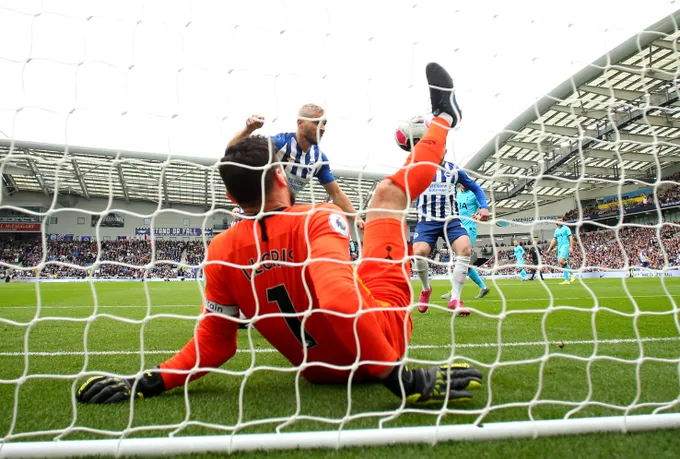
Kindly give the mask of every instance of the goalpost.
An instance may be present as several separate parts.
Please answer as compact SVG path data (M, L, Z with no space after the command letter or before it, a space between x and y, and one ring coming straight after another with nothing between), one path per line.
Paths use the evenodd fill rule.
M298 99L290 95L296 91L304 92L307 80L328 81L327 87L318 86L310 87L313 94L300 96L304 102L315 97L325 100L324 91L341 91L344 84L356 84L354 91L371 93L374 89L369 75L368 82L351 81L352 76L332 63L323 63L293 83L287 80L296 69L277 54L269 61L248 59L246 51L236 49L250 38L239 21L251 21L253 35L257 51L265 53L267 41L272 39L278 52L304 41L299 39L313 37L311 46L320 54L326 46L342 53L345 38L358 47L364 46L345 33L336 34L337 27L346 27L341 10L316 9L314 1L306 5L310 10L307 23L300 19L301 9L283 2L281 6L266 4L274 10L262 15L260 24L253 19L254 10L247 6L227 8L230 15L209 18L210 7L200 6L172 14L153 8L122 12L111 9L90 7L93 11L44 11L35 5L8 7L0 7L0 19L4 14L6 22L23 23L25 35L21 35L34 49L11 48L6 56L0 51L0 62L17 80L7 84L23 90L22 96L0 97L0 129L7 139L0 138L0 173L3 178L0 210L16 211L44 219L41 230L41 254L35 267L41 271L50 265L72 268L75 276L86 272L94 307L89 317L42 317L46 280L39 276L35 284L35 302L19 306L27 309L35 307L35 317L20 320L11 315L11 308L18 306L6 299L5 292L0 288L0 322L7 328L26 328L20 343L4 342L0 352L0 367L4 358L21 358L19 371L0 373L0 399L11 402L11 418L6 431L0 432L0 457L78 457L96 455L135 456L167 456L192 453L249 451L261 449L330 448L418 443L435 444L448 441L478 441L545 437L550 436L617 432L621 433L680 428L680 390L672 400L647 401L642 396L643 377L641 367L649 363L673 366L680 378L680 356L646 356L646 343L676 343L680 334L679 312L672 288L663 283L665 300L671 304L670 309L650 312L639 307L633 294L625 285L616 298L627 299L634 305L632 312L623 312L611 306L603 306L588 283L583 287L594 303L590 308L561 304L549 287L545 287L549 300L543 301L537 339L530 341L504 340L508 332L503 328L517 316L536 314L527 301L527 309L510 310L504 289L514 288L491 279L490 284L500 293L499 308L490 312L479 306L472 308L473 314L467 320L441 315L448 328L445 342L414 344L407 349L405 359L414 365L445 364L460 360L472 363L484 372L485 386L471 405L430 409L415 409L396 402L390 407L371 405L368 411L362 410L362 399L352 393L358 386L349 382L344 392L338 392L338 400L346 396L347 410L341 416L309 414L302 411L301 368L280 368L266 364L255 365L256 355L274 353L273 349L256 347L250 332L243 353L251 356L251 366L244 369L222 368L213 370L222 377L244 378L234 386L238 394L239 413L236 423L217 423L192 418L192 385L174 390L181 395L186 415L182 421L155 425L136 425L135 412L144 403L163 404L162 395L152 401L134 400L124 414L128 422L123 429L105 429L81 423L82 415L95 407L79 405L75 398L75 391L84 378L97 374L108 374L89 361L94 357L125 355L126 350L117 349L89 351L89 327L95 319L104 317L123 323L140 325L138 361L129 367L139 371L168 357L166 349L145 349L145 326L157 317L196 322L197 310L188 315L172 312L154 313L148 281L144 286L146 304L138 307L146 312L142 319L123 318L100 310L93 272L82 265L75 265L67 259L48 260L49 244L47 227L50 218L73 212L85 218L85 225L94 227L93 244L97 247L95 267L109 266L117 273L121 270L141 270L145 280L162 276L163 263L157 253L162 250L156 231L165 225L156 220L173 200L186 197L181 203L201 211L175 210L175 214L188 219L201 218L200 233L179 229L176 234L200 235L199 243L207 247L213 226L232 205L226 198L214 158L204 158L189 155L192 139L180 138L177 130L195 128L200 136L208 137L200 147L219 152L242 120L242 110L249 110L247 93L261 90L267 94L259 97L260 106L271 112L274 128L282 132L292 126ZM632 97L633 91L645 93L642 99L628 98L628 112L657 123L666 130L653 134L654 140L640 147L649 149L656 165L657 179L643 182L642 175L633 175L632 182L649 184L655 191L673 184L662 180L658 173L666 170L660 164L676 164L678 145L675 129L680 129L677 100L679 67L673 72L654 70L654 62L650 53L648 70L620 63L624 58L647 49L656 41L656 46L666 46L680 61L678 23L680 12L674 12L611 50L532 105L466 164L471 176L484 182L488 197L493 203L491 211L521 193L531 198L532 194L523 192L546 181L572 184L576 189L574 200L579 213L574 229L583 224L585 214L579 198L579 186L588 180L618 187L616 194L623 202L625 177L624 152L639 158L640 152L615 149L614 163L621 164L621 176L616 180L604 177L586 178L585 168L600 169L605 167L585 165L586 150L594 142L611 142L620 144L625 140L617 128L597 138L590 137L604 127L589 128L585 119L572 140L581 146L582 170L575 175L554 174L553 163L564 159L558 155L544 158L535 169L521 168L528 160L520 158L505 160L519 167L513 172L499 172L494 166L480 173L483 162L489 161L509 139L545 113L553 104L571 97L575 91L599 77L609 68L616 67L638 75L639 80L628 95ZM71 412L69 423L35 431L22 431L17 428L23 386L32 381L69 381L70 397L67 403L49 406ZM263 417L244 421L244 406L247 402L246 380L257 371L271 371L286 375L295 374L295 413L282 417ZM151 258L138 263L104 258L104 235L116 234L104 222L104 217L119 213L136 221L148 217L144 212L120 208L145 197L156 199L157 208L149 218L148 228L140 228L138 240L150 244ZM372 132L373 126L389 126L396 121L383 112L376 115L371 104L351 100L353 95L333 99L329 113L329 131L337 118L339 128L351 129L360 124L361 135ZM626 403L600 399L594 389L593 366L602 360L633 367L634 398ZM86 324L82 352L70 349L43 351L29 345L31 328L47 321ZM362 211L366 209L376 185L385 174L368 172L358 167L347 169L332 166L337 162L342 164L339 152L329 152L332 168L349 194ZM557 371L550 361L563 358L581 366L588 389L578 401L553 398L548 373ZM513 383L493 376L509 367L535 364L536 372L528 375L536 385L529 400L516 401L503 395ZM437 60L437 56L421 56L415 39L402 61L414 64L408 76L400 75L395 87L403 90L407 97L416 96L426 101L426 92L421 77L420 60ZM589 317L587 338L576 336L557 343L548 329L553 316L570 312L586 313ZM78 372L64 374L41 374L31 372L31 360L42 353L67 357L71 355L83 357L85 363ZM169 156L127 152L111 154L118 146L115 139L117 130L130 130L141 146L138 150L144 152L145 135L166 141ZM473 334L475 317L497 321L491 341L460 341L458 327L471 323ZM599 336L598 314L604 313L630 320L633 336ZM46 211L26 210L26 201L14 201L13 194L23 188L40 192L48 203ZM45 28L67 34L65 43L77 49L58 52L56 57L50 55L51 50L40 30ZM33 65L41 64L48 63L48 67L37 67L37 72L60 68L54 75L57 92L66 91L64 81L73 81L73 93L49 95L50 89L42 87L51 80L36 75ZM650 76L662 77L668 83L664 93L670 97L675 93L675 103L658 104L658 91L650 94L645 83ZM640 332L639 322L650 317L666 321L667 333L656 336L646 336ZM506 360L503 351L529 345L543 351L540 356L525 356ZM208 104L208 113L182 122L185 113L201 112L201 99L210 96L222 98L223 108ZM104 211L81 210L74 205L103 195L109 200ZM103 143L109 147L85 147L73 138L97 143L97 137L108 131L94 125L116 119ZM326 202L329 198L319 186L312 186L299 196L310 202ZM141 88L165 94L174 92L178 99L165 105L150 99ZM102 39L108 32L110 41L118 32L133 49L129 55ZM584 344L593 345L591 355L566 355L561 352L565 345L570 346ZM389 424L402 416L420 416L424 419L423 425L411 424L392 428ZM637 354L620 356L608 346L625 343L637 346ZM662 206L655 196L653 208L660 218L659 223L632 225L641 228L652 228L659 232L662 225ZM297 422L317 422L325 427L293 432L285 429ZM487 274L499 274L512 263L501 260L494 248L495 259ZM518 232L534 233L541 221L529 219L518 223ZM0 271L7 268L28 273L30 267L0 258ZM397 9L403 17L431 6L398 4ZM530 141L538 143L556 134L567 137L567 125L559 132L545 130ZM171 264L184 268L194 267L182 251ZM494 227L505 227L509 222L501 217L494 217L492 211L491 240L494 241ZM495 352L489 359L482 359L467 352L484 348ZM377 428L356 428L354 423L368 418L376 420ZM523 416L493 417L498 411L523 409ZM546 406L558 406L562 411L559 416L544 415L540 410ZM662 245L665 263L660 271L667 274L674 265ZM210 435L186 435L184 431L191 428L203 428L211 431ZM634 263L625 254L617 225L615 237L624 254L626 268ZM84 132L73 134L73 126L88 127L88 121L95 134ZM375 69L375 64L365 56L358 64ZM214 58L226 49L233 50L226 60ZM587 107L572 107L571 116L588 111ZM431 349L447 350L447 355L421 353ZM615 126L614 105L605 116ZM193 72L197 73L192 85L182 79ZM120 415L120 411L102 411L100 416ZM49 151L55 144L65 146L62 152ZM269 68L269 64L285 66L286 72ZM593 267L582 265L574 270L584 273ZM229 24L228 33L221 29L222 18ZM507 183L513 184L500 192L494 187ZM429 313L445 311L445 306L435 306ZM203 49L206 38L213 41L212 48ZM589 409L602 410L606 415L593 414ZM198 288L204 296L202 281L196 280ZM278 394L271 393L271 404L276 403ZM344 147L343 139L329 139ZM36 409L35 416L51 416ZM168 43L178 46L173 50L163 47ZM581 245L579 249L585 255L590 249ZM385 51L390 48L381 42L379 49ZM225 78L232 86L222 84L219 78ZM32 130L26 127L26 119L31 120ZM379 37L371 37L367 42L380 41ZM540 217L538 206L534 206L536 217ZM204 63L212 59L216 61L207 67ZM333 120L332 107L339 116ZM215 405L220 403L219 395L215 395ZM171 54L181 48L180 56ZM42 132L34 126L42 126L46 132ZM538 194L534 188L533 197L538 200ZM630 171L637 171L636 166L629 166ZM185 154L174 154L177 148ZM334 24L334 15L338 15L338 22ZM131 172L137 182L130 181ZM18 346L21 352L10 351ZM93 81L104 82L98 87ZM278 89L280 85L291 92ZM145 71L137 75L137 68ZM608 415L615 410L619 415ZM332 75L336 70L340 77Z

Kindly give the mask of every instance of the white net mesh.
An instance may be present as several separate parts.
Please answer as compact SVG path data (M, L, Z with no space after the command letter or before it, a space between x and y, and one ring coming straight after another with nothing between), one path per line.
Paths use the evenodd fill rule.
M366 444L653 428L678 426L680 324L676 299L680 293L680 214L677 15L668 4L650 5L635 22L596 35L602 24L567 15L558 19L539 4L529 5L536 17L517 16L501 3L479 9L443 3L391 3L390 26L376 27L372 18L385 15L385 4L357 16L355 4L315 2L187 3L183 2L105 3L22 2L0 6L0 74L0 172L4 181L0 203L0 274L0 321L4 329L0 347L0 455L55 454L159 454L159 446L178 452ZM454 250L439 242L428 263L434 291L427 314L417 314L413 297L413 335L402 359L414 367L465 361L482 370L485 384L470 403L425 409L407 406L379 384L312 385L301 375L307 364L292 365L256 331L259 315L238 335L236 355L209 375L153 399L102 407L78 404L75 391L87 377L102 374L131 377L173 356L199 330L207 248L213 237L236 222L216 162L228 140L254 111L266 114L265 134L293 131L298 106L316 100L327 108L329 128L323 143L338 184L357 210L364 212L380 180L403 161L389 129L428 106L422 68L428 60L438 60L454 71L465 119L460 130L450 135L450 154L482 187L491 203L492 221L479 224L473 262L492 293L479 300L469 279L462 296L472 316L461 319L446 308ZM471 34L485 28L515 34L518 22L527 26L526 41L547 37L542 56L533 56L530 47L516 47L499 56L489 40L469 44ZM565 215L575 241L566 266L559 265L560 253L547 250L559 215ZM331 202L325 188L313 181L297 195L298 203ZM348 253L353 266L362 263L362 234L351 227ZM286 334L310 320L309 315L290 312L279 304ZM433 14L454 18L454 31L433 31L425 26ZM626 14L609 3L598 17L622 25ZM533 69L533 78L499 77L499 69ZM412 206L407 215L410 240L422 211ZM524 267L512 256L515 239L526 251ZM283 270L315 261L279 259ZM24 440L55 440L47 445L20 449ZM263 260L242 268L253 273L271 267ZM421 285L413 272L411 289L418 295ZM193 435L206 436L201 442L180 440ZM604 47L583 52L583 42ZM522 268L535 282L521 282ZM137 443L118 441L132 437L147 438ZM575 72L605 51L605 57ZM531 108L509 123L525 105ZM290 435L252 437L257 433Z

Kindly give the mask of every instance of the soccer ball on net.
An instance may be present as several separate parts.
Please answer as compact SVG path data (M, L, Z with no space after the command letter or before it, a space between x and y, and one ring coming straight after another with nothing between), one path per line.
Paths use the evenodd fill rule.
M406 151L411 151L412 147L423 137L429 128L430 122L421 116L416 116L408 120L400 121L395 130L395 140L399 147Z

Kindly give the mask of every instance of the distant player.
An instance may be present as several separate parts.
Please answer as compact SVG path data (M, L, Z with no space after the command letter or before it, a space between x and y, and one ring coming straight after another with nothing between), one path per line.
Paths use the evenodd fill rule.
M452 288L448 308L463 316L469 315L469 311L464 307L460 297L463 285L467 276L471 253L471 240L461 222L455 199L455 187L458 182L472 191L480 203L479 220L487 221L489 216L487 201L483 191L464 171L459 169L452 162L442 161L442 168L438 170L432 183L417 199L416 206L419 212L419 219L414 236L413 254L421 258L416 260L415 269L422 283L422 289L419 299L418 310L422 313L427 311L432 288L429 282L428 262L425 258L435 249L439 238L443 238L456 255L452 276Z
M239 222L242 218L243 214L243 210L239 207L235 207L232 211L232 221L229 227L233 226Z
M464 185L460 184L458 193L456 195L456 202L461 222L466 230L470 240L471 247L474 247L477 236L477 228L476 221L479 220L479 212L482 208L478 198L475 193L467 189ZM468 271L467 276L481 289L475 298L482 298L488 294L490 290L486 285L479 275L477 270L471 266ZM451 299L452 291L450 291L441 296L442 299Z
M525 252L524 248L520 245L519 240L513 240L514 248L514 253L513 253L516 263L516 267L518 270L521 277L522 281L528 281L528 275L526 272L524 267L525 263L524 258Z
M554 232L554 236L548 248L548 252L551 251L554 246L557 245L557 255L559 264L563 269L564 281L560 283L562 285L571 283L575 281L575 277L571 273L571 268L568 262L569 255L573 252L574 239L570 228L564 224L564 217L557 217L557 227Z
M536 273L540 274L539 275L541 280L544 280L541 269L538 265L540 264L539 252L536 246L533 244L529 251L531 258L533 267L532 267L530 280L534 280Z
M312 383L346 383L351 376L352 381L380 382L406 403L424 404L472 398L469 389L481 387L482 373L466 363L411 369L400 362L410 339L412 325L408 307L411 303L409 254L404 239L405 224L403 216L410 205L407 196L418 196L428 187L443 156L449 127L457 124L458 112L453 107L453 82L444 69L436 64L428 64L427 69L434 119L427 133L409 156L404 167L379 184L370 203L362 250L365 258L355 271L348 254L349 225L338 207L332 204L294 205L294 195L282 166L270 166L271 138L248 137L228 147L222 162L232 162L256 169L222 165L219 170L230 198L241 206L247 216L256 215L262 207L270 213L265 218L244 220L212 239L205 269L206 284L204 308L195 335L181 351L158 367L144 372L138 379L98 376L90 378L77 391L78 401L86 403L113 403L137 397L149 398L185 384L224 364L235 354L237 342L236 316L241 309L264 338L295 366L305 365L300 375Z
M649 265L648 259L644 250L641 250L638 255L640 262L641 267L643 268L647 268Z
M275 147L275 153L280 161L286 163L284 169L292 191L296 194L300 191L315 177L324 188L334 204L338 205L343 211L349 214L356 214L356 210L347 196L338 185L331 171L328 158L320 149L319 144L325 132L326 124L325 112L323 108L314 104L304 104L298 112L297 128L296 132L280 133L272 137ZM260 115L253 115L246 120L246 127L237 133L228 144L228 147L247 137L264 125L264 117ZM364 221L358 214L354 219L359 229L363 231Z

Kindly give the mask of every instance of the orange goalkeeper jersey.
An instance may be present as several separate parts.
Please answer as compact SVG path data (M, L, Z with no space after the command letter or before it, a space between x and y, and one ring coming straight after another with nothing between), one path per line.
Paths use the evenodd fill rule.
M361 337L361 361L395 361L400 357L381 331L376 329L375 314L368 314L355 321L357 309L382 308L356 276L348 254L349 224L336 205L322 204L314 207L310 205L296 205L259 220L244 220L213 239L208 249L208 263L205 268L206 286L205 310L235 316L240 309L262 335L295 366L303 362L305 346L308 352L307 362L318 362L347 367L357 360L357 334ZM308 380L328 379L329 369L317 366L303 373ZM226 334L236 333L236 322L224 320ZM324 376L315 377L317 371ZM402 327L403 319L396 327Z

